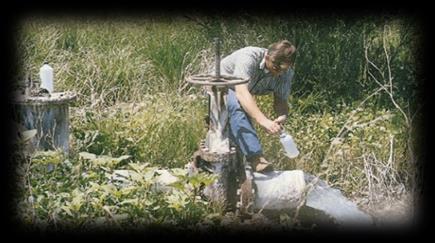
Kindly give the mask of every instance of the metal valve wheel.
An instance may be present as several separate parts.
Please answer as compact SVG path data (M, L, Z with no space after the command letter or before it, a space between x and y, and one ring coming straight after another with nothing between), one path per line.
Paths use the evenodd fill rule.
M250 80L248 79L242 79L237 77L226 75L221 75L218 77L213 75L207 74L201 74L197 75L193 75L189 77L186 78L186 81L193 84L208 86L220 86L218 87L236 85L246 83Z
M187 78L186 77L186 81L193 84L211 86L225 87L228 86L241 84L246 83L250 80L248 79L243 79L238 77L227 75L221 75L220 70L220 64L221 60L220 55L220 42L219 38L215 38L215 75L203 74L193 75Z

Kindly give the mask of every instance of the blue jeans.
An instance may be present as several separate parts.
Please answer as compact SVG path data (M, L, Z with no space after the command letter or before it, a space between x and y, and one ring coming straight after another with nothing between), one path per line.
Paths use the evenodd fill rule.
M247 114L243 109L238 101L235 92L229 88L228 93L227 100L229 115L229 137L231 141L237 145L240 150L248 159L253 156L260 155L262 154L262 148L259 139L250 119Z

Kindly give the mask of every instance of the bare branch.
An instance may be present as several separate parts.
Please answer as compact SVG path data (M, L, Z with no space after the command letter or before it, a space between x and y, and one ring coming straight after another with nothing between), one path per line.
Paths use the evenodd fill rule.
M387 50L386 35L385 33L386 31L387 26L384 26L383 41L383 49L385 54L387 65L388 75L388 79L390 90L390 92L389 92L392 97L393 94L393 89L392 82L393 78L391 72L390 62L390 58Z
M368 55L368 46L366 46L365 49L365 55L367 62L375 68L379 73L382 77L382 78L386 78L384 76L384 74L380 68L372 62L369 60Z
M385 114L387 115L383 115L376 118L368 122L364 123L356 124L350 127L350 131L351 130L355 128L363 128L371 125L379 121L385 120L390 118L393 116L389 114Z
M387 167L392 165L393 164L394 156L394 145L393 147L394 143L394 135L390 135L390 152L387 164Z

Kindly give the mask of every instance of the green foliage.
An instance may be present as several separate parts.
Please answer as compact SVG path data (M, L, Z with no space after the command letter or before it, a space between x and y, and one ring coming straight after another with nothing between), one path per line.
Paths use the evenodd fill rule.
M32 155L32 163L46 165L51 164L55 165L61 163L63 159L63 155L61 151L38 151Z
M77 150L86 151L97 154L111 154L112 156L131 155L133 160L149 162L156 165L163 165L169 167L181 167L190 159L205 131L205 124L203 120L203 113L206 108L204 103L205 99L200 100L192 96L188 99L175 94L160 94L154 96L150 96L140 104L122 104L111 107L105 112L99 113L85 111L83 115L72 118L72 132L75 138L74 142Z
M115 168L120 162L130 158L132 156L126 155L124 155L118 158L114 158L110 156L105 155L99 156L98 157L91 153L86 152L82 152L80 153L79 154L80 158L87 159L91 161L92 162L91 167L100 166L98 167L103 167L111 169Z
M167 185L167 190L155 190L159 174L157 168L143 163L134 163L122 164L118 163L128 157L113 158L109 156L98 156L94 154L82 152L78 157L60 162L54 171L49 173L39 169L37 161L33 160L31 164L24 163L17 169L23 169L28 166L26 180L20 193L18 212L21 220L35 227L70 227L83 229L95 227L113 227L123 229L129 229L151 225L172 225L195 224L201 222L206 215L216 213L216 209L211 207L199 194L199 186L210 185L216 178L212 176L201 174L191 177L187 177L187 171L179 169L169 170L171 174L177 178L176 183ZM130 169L129 185L118 184L113 181L111 176L115 169Z
M296 159L285 158L278 136L267 135L262 128L257 127L267 158L274 163L278 169L301 169L307 172L317 175L346 192L357 192L368 185L364 169L364 156L371 154L385 163L389 160L391 140L392 138L394 146L392 153L392 168L396 171L400 171L412 174L415 169L406 156L408 147L407 141L409 136L408 131L399 112L381 109L376 109L373 105L363 108L356 109L352 106L343 105L337 106L335 112L302 112L306 102L302 100L294 105L285 128L294 138L301 153ZM270 107L266 106L262 108L272 114ZM401 178L406 181L407 176Z

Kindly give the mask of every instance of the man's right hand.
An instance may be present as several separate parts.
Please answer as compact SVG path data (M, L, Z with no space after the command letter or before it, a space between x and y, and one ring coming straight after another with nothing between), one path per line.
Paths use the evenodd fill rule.
M270 120L266 118L266 119L259 124L265 129L268 134L276 134L280 132L281 128L281 127L277 122Z

